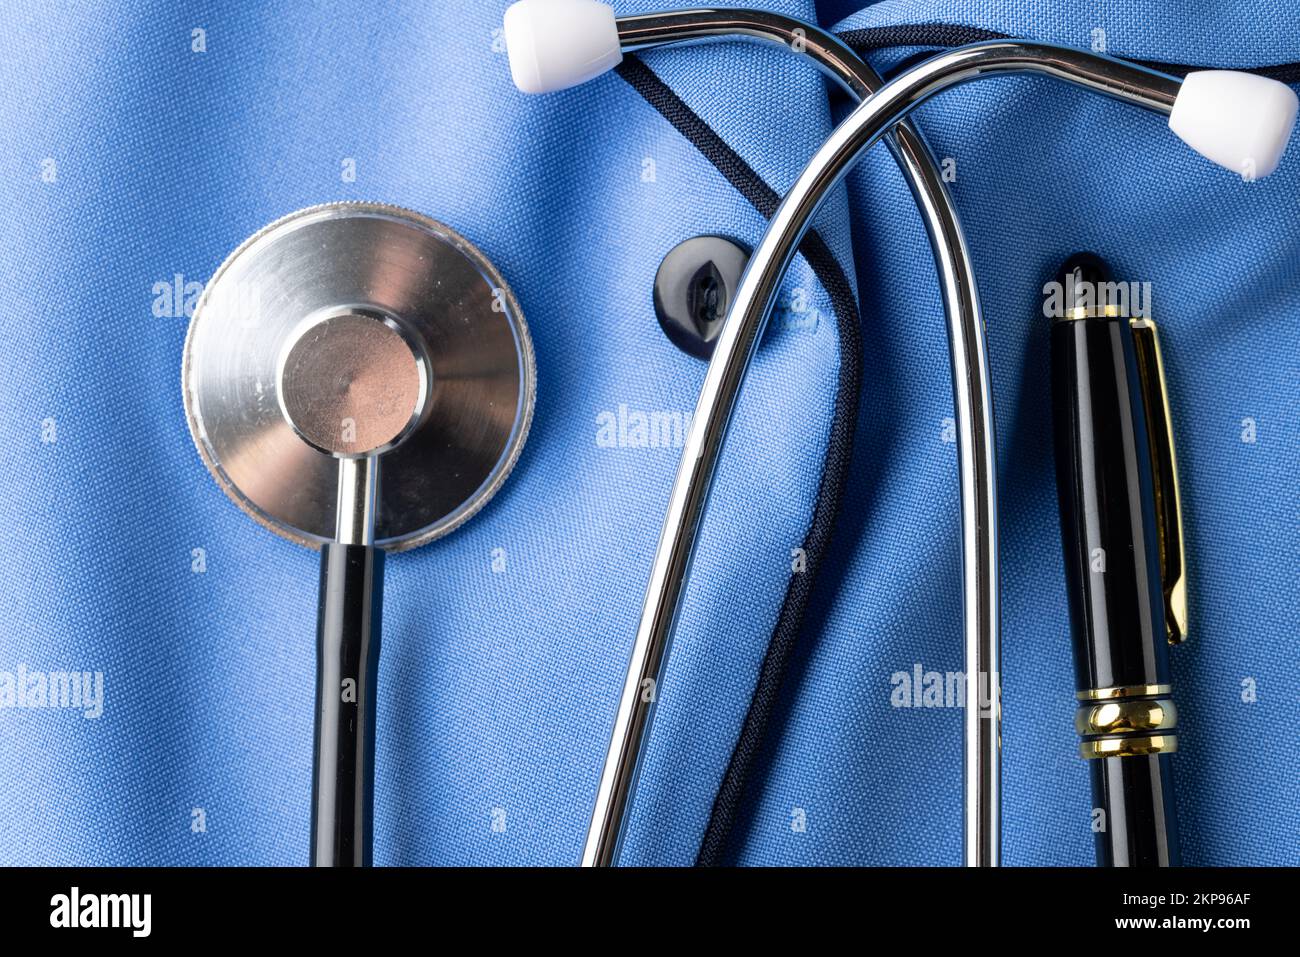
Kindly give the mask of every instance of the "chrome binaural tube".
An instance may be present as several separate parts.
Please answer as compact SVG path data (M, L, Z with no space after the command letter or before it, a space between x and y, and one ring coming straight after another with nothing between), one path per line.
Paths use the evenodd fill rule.
M727 40L749 40L786 47L793 52L807 55L819 70L860 101L883 85L883 80L849 46L832 34L793 18L761 10L741 9L695 9L619 17L616 21L622 51L626 54L654 48Z
M968 673L998 675L999 633L995 442L987 352L978 297L964 234L953 202L923 138L909 123L901 122L886 138L922 213L940 277L952 369L960 487L965 662ZM647 590L642 614L581 861L585 866L614 864L648 734L655 700L645 688L658 687L718 449L692 437L684 450ZM622 49L627 52L661 46L746 38L776 44L808 57L819 69L859 101L881 89L883 80L852 50L835 36L791 18L758 10L683 10L619 18L617 22ZM999 740L996 725L968 724L965 757L964 861L988 867L999 863ZM725 431L749 355L718 389L702 391L694 422L719 420ZM723 353L720 346L711 364L710 379Z

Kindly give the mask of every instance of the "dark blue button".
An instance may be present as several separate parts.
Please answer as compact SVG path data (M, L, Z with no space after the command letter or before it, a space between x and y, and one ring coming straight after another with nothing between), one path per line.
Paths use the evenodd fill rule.
M726 238L717 236L698 236L680 243L665 256L656 275L653 300L658 321L669 340L686 353L704 359L710 357L750 254L749 250Z

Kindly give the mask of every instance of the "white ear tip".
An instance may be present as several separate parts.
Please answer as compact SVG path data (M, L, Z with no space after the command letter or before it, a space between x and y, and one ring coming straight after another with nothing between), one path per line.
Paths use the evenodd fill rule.
M1249 179L1266 176L1276 168L1286 147L1296 119L1298 102L1295 92L1281 82L1254 74L1223 70L1190 72L1183 82L1169 117L1169 126L1183 141L1210 160Z
M623 59L613 7L595 0L519 0L505 11L504 32L514 83L524 93L544 93L563 89L583 83L613 68Z

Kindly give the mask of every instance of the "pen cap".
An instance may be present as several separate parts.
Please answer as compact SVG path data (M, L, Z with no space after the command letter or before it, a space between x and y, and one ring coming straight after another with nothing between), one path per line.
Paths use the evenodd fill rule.
M1057 279L1067 290L1075 284L1074 309L1052 322L1051 351L1055 457L1068 596L1079 690L1168 685L1169 672L1150 446L1133 336L1128 319L1102 289L1087 291L1080 283L1111 284L1110 273L1099 260L1069 260Z
M1190 72L1183 81L1169 117L1169 127L1185 143L1215 163L1250 179L1266 176L1276 168L1286 147L1297 116L1297 96L1288 86L1276 80L1244 72L1224 70Z
M556 91L581 84L617 66L623 58L614 10L611 6L591 0L519 0L505 11L504 32L513 80L518 88L525 93L542 93Z

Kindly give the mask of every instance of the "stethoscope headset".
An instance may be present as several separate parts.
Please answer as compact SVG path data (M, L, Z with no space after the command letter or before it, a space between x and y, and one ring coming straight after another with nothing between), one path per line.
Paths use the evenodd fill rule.
M321 549L311 847L313 865L370 864L375 706L384 554L416 547L452 531L483 507L508 476L529 430L535 386L533 352L522 312L503 279L477 249L451 229L417 213L373 203L333 203L292 213L249 238L219 268L196 309L185 347L183 388L190 427L200 454L220 486L252 518L291 541ZM982 317L964 232L932 155L906 115L943 89L987 76L1039 72L1168 116L1171 130L1198 153L1236 173L1265 177L1280 160L1296 116L1296 95L1281 82L1234 71L1202 71L1181 79L1103 55L1030 41L998 40L971 44L936 55L886 82L835 36L791 18L754 10L688 10L620 18L596 0L521 0L506 11L505 32L513 77L522 92L543 93L582 83L616 66L627 51L710 40L747 39L776 43L808 59L861 103L829 136L783 200L741 274L729 276L717 300L722 321L674 482L582 855L584 866L616 863L703 511L738 393L796 248L821 204L867 149L884 138L911 186L931 239L943 292L952 367L961 493L965 674L992 688L992 707L965 709L964 855L967 865L992 866L1000 862L1000 717L996 474L990 380Z

